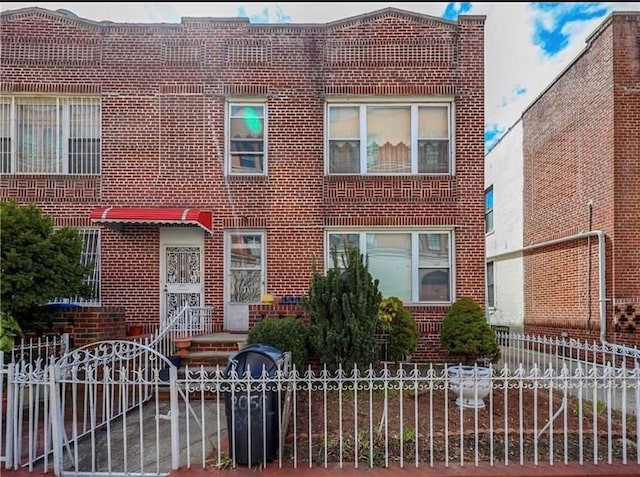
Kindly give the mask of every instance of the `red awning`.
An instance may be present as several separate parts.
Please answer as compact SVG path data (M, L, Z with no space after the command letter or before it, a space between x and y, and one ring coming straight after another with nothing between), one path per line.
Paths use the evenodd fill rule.
M187 224L196 225L201 227L208 232L212 233L212 212L207 210L187 208L147 208L125 207L96 207L91 213L90 218L93 223L102 224L107 226L127 223L150 224Z

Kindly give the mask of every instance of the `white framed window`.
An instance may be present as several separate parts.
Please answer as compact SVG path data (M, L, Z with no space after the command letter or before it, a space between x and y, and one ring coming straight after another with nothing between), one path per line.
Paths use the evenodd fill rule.
M453 255L453 237L451 231L444 230L424 231L375 231L343 231L337 230L327 232L325 263L327 269L333 267L332 250L336 250L338 254L338 267L342 266L341 258L344 254L345 246L358 246L361 252L367 256L370 274L379 281L379 288L384 297L396 296L405 302L428 303L448 303L452 302L454 284Z
M2 96L0 100L0 169L2 173L25 174L65 174L74 175L99 174L101 169L101 98L89 97L48 97Z
M327 171L328 175L339 174L385 175L435 175L452 173L452 103L386 104L327 104Z
M265 240L264 233L257 231L238 231L228 233L227 238L229 246L229 257L228 261L229 273L229 302L233 304L241 304L260 303L261 297L265 290Z
M266 129L265 125L266 117L266 106L262 103L254 103L230 102L227 106L227 173L233 175L266 175Z
M494 263L493 261L487 262L486 267L487 299L487 304L489 308L495 308L495 293L494 270Z
M80 304L84 306L100 306L101 302L101 237L99 228L79 228L78 232L83 241L83 247L81 257L81 263L85 265L93 264L93 269L91 274L86 279L86 283L93 289L93 297L87 299L79 297L61 298L53 301L53 303L69 303Z
M493 186L491 186L485 190L485 233L490 233L494 231L493 218Z

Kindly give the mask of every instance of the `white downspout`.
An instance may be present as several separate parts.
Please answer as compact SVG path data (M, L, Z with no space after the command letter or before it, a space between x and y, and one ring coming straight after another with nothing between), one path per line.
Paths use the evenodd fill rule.
M583 232L570 236L531 245L524 247L521 251L526 251L561 243L585 238L594 236L598 236L598 259L599 291L599 304L600 326L600 339L603 344L614 345L606 341L606 293L605 270L605 241L606 237L603 231L599 230L592 230L594 231Z

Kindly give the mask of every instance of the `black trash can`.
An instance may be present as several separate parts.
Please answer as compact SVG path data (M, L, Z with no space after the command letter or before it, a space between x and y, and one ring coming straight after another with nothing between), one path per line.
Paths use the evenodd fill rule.
M225 373L229 386L225 396L225 410L230 453L236 464L251 466L272 461L276 455L279 448L279 405L282 401L277 383L268 377L275 377L279 368L284 370L285 362L285 354L273 346L262 344L254 344L245 347L230 358ZM267 378L263 378L263 368L266 372Z

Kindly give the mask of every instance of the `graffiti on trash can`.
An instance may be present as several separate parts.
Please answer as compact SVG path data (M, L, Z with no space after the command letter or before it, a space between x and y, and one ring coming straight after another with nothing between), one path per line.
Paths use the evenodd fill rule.
M248 424L250 414L252 420L260 419L265 400L263 396L258 394L254 395L239 394L232 396L232 405L233 407L236 426L243 426Z

